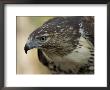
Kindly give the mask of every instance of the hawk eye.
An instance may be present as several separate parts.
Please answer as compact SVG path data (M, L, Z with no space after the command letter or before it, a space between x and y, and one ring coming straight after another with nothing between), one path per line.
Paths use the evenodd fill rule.
M43 36L39 38L41 42L47 41L46 40L46 36Z

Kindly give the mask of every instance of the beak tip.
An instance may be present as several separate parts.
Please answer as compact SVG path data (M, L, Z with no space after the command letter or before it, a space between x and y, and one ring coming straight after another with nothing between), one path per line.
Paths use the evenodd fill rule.
M24 48L26 54L28 53L26 52L30 49L29 48L26 44Z
M25 50L26 55L27 53L27 51Z

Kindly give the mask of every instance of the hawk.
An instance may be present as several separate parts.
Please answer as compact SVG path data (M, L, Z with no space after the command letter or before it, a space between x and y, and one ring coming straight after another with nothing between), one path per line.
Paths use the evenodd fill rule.
M44 65L50 70L52 74L93 74L94 72L94 16L65 16L63 17L59 16L61 17L56 17L49 20L45 22L45 23L30 34L24 48L26 54L27 52L27 51L31 49L36 48L38 49L38 55L40 62Z

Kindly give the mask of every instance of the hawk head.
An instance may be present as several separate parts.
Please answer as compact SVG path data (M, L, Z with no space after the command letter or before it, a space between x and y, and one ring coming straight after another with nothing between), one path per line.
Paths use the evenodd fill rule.
M24 48L26 54L27 52L27 51L33 48L37 48L42 50L47 53L60 55L64 55L70 52L77 46L78 42L78 38L79 38L81 34L79 32L79 27L80 29L79 25L81 17L58 17L51 19L43 24L42 26L38 28L30 34Z

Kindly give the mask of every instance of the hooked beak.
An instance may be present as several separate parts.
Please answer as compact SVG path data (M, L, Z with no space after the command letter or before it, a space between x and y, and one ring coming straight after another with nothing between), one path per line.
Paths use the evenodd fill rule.
M26 55L27 53L27 51L31 49L29 47L26 43L24 48Z
M39 45L36 43L36 45L33 41L29 41L29 39L25 45L24 50L27 55L27 51L34 48L38 48Z

